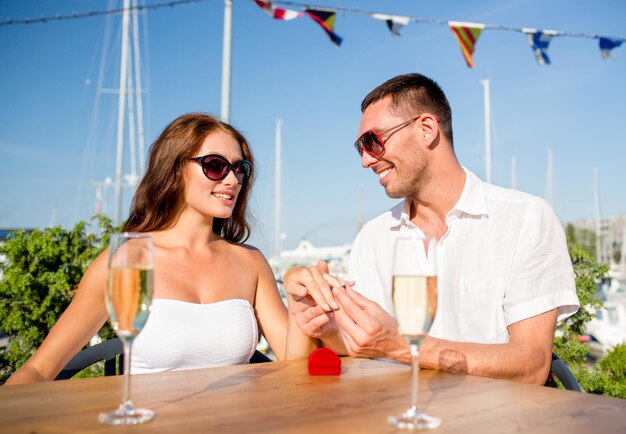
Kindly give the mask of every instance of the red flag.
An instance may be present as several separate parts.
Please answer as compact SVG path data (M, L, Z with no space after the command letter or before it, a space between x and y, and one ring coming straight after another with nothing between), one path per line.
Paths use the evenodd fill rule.
M292 10L280 8L274 6L272 1L254 0L256 4L260 7L271 17L275 19L282 20L289 20L301 17L303 14L299 12Z

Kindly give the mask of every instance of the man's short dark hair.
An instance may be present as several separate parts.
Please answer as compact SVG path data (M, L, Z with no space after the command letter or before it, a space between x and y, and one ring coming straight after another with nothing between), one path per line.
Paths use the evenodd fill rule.
M438 117L442 134L453 144L453 139L451 107L441 87L433 80L423 75L416 73L411 73L394 77L380 85L370 92L361 103L361 111L363 112L372 104L386 97L391 96L391 111L408 117L418 115L425 112L431 113Z

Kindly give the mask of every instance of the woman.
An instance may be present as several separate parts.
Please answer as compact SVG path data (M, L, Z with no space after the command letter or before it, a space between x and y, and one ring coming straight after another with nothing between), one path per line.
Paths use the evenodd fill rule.
M147 170L134 196L130 215L122 231L150 233L153 237L155 258L153 303L149 320L133 344L131 372L136 373L247 363L256 346L259 327L278 359L305 357L314 346L290 320L277 288L272 271L262 254L254 248L241 243L249 237L250 229L247 219L247 203L254 176L253 158L248 143L237 130L209 115L193 113L181 116L168 125L151 148ZM8 380L7 384L52 380L68 362L102 326L107 319L104 298L107 275L108 248L92 262L83 277L73 300L34 355Z

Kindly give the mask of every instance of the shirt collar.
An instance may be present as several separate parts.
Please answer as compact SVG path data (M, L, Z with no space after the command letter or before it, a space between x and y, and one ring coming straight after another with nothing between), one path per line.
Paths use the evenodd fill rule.
M466 168L462 167L466 174L465 184L458 201L447 214L447 221L451 216L456 216L460 217L464 215L475 216L488 216L488 211L483 183L478 177ZM392 221L391 226L392 228L407 224L412 225L409 214L410 210L410 199L406 199L395 206L391 210Z
M448 213L448 217L455 215L484 216L488 216L488 210L485 191L484 188L484 182L480 180L477 176L467 169L468 168L462 167L466 174L466 179L464 187L458 201Z

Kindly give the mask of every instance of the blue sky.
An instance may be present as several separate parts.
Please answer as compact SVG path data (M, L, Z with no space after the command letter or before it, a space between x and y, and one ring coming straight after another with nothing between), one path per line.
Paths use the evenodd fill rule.
M457 44L447 26L411 23L394 39L383 23L367 16L339 12L334 29L345 41L336 49L320 28L307 17L285 23L268 18L251 0L234 0L231 123L243 131L252 144L259 172L251 200L256 221L251 242L270 256L273 241L274 153L275 118L283 118L283 176L282 221L286 248L293 248L303 236L319 246L349 242L356 236L358 217L372 218L392 206L373 173L363 169L352 146L360 119L359 102L375 86L397 74L417 71L437 80L451 100L456 151L463 165L484 178L483 77L491 79L493 183L511 185L511 157L517 160L517 188L544 197L548 147L554 155L554 208L561 221L593 216L592 167L598 167L602 214L608 216L626 212L625 171L626 149L626 46L614 49L611 61L602 60L597 40L571 37L553 38L548 51L552 65L537 66L524 34L486 29L479 38L474 56L475 69L466 67ZM104 87L115 87L119 76L118 18L111 25L110 37L105 37L107 17L99 17L0 27L0 227L45 227L52 221L65 227L91 216L96 202L92 182L114 175L117 97L96 91L100 69ZM220 115L223 1L209 1L146 12L147 24L143 38L145 141L151 143L168 122L184 112L207 111ZM317 0L314 4L418 17L625 37L626 1L541 0L453 2ZM97 0L0 0L0 21L120 7L118 2ZM110 54L102 69L100 63L103 48Z

